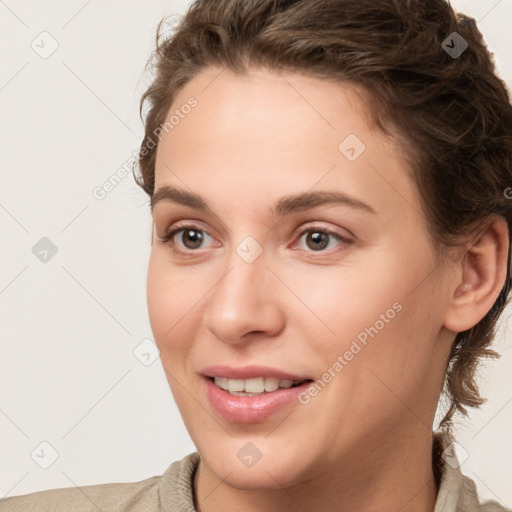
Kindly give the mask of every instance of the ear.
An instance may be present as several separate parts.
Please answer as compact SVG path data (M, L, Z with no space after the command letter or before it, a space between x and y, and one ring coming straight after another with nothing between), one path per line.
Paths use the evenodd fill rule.
M457 275L448 307L445 313L444 326L454 332L461 332L469 329L478 323L488 312L495 302L506 280L509 246L508 224L502 216L491 221L484 230L468 248L457 267Z

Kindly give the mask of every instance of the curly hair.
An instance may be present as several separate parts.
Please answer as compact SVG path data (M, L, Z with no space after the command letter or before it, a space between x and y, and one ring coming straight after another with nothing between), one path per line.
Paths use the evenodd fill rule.
M157 73L140 101L140 111L145 123L145 134L140 149L136 182L151 198L155 185L155 162L157 146L152 139L165 120L177 92L200 71L209 66L221 66L242 75L252 67L294 71L317 78L356 84L368 92L370 117L385 134L398 133L397 141L403 148L411 167L411 176L418 188L430 236L438 253L466 242L492 217L501 216L507 221L510 236L512 229L511 201L506 192L512 183L512 108L505 84L497 75L494 62L474 19L455 12L447 0L258 0L196 0L169 35L163 36L164 19L159 25L156 37L156 49L148 64ZM439 426L450 434L455 413L468 414L467 407L479 407L483 402L475 378L482 359L500 357L490 346L496 334L497 322L507 303L512 282L509 250L506 281L496 301L486 316L473 327L456 335L447 364L443 392L451 403ZM446 47L455 48L454 38L468 45L460 55L450 53Z

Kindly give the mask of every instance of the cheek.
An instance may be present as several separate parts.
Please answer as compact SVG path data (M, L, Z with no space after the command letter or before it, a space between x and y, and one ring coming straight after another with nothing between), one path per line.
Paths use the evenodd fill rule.
M321 329L327 337L317 337L321 341L350 338L379 320L381 314L388 312L388 316L395 317L396 306L393 310L394 303L403 301L403 294L400 289L402 283L394 276L393 265L384 261L347 266L311 269L307 272L297 272L289 276L290 286L301 300L317 318L310 317L316 328L324 324L325 329ZM297 300L295 309L304 308Z
M165 362L167 355L172 352L187 350L186 340L190 339L184 334L184 329L191 324L190 319L194 312L194 306L198 301L200 297L197 287L193 285L193 280L187 279L183 271L170 266L166 260L164 252L158 249L153 249L149 260L147 280L147 301L149 318L155 341L161 353L162 360Z
M428 359L437 326L437 313L433 310L431 282L421 282L431 271L430 261L419 259L411 260L404 254L388 251L386 257L375 258L360 265L321 272L317 271L295 283L294 288L317 318L310 316L304 331L311 332L310 340L315 346L315 353L322 355L321 363L326 369L341 355L346 353L350 361L357 360L362 364L377 368L390 375L395 375L397 366L407 361L409 367L420 371Z
M147 301L149 318L156 343L160 346L166 331L172 327L171 319L168 317L169 309L173 310L173 295L171 292L172 286L164 271L164 266L155 255L155 250L153 249L149 260L147 280Z

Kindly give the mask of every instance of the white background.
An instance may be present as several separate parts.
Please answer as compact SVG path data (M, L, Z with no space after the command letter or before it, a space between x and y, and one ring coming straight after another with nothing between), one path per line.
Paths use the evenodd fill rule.
M129 160L139 147L144 129L138 115L138 101L150 78L142 71L153 47L156 24L165 15L185 12L185 1L58 0L0 0L0 106L1 112L0 153L0 497L59 487L140 480L162 473L170 463L195 450L182 423L158 359L151 366L144 366L132 352L143 339L152 337L146 307L145 282L150 243L150 218L147 199L129 175L100 202L91 193ZM495 343L504 356L499 362L491 362L481 374L482 393L490 399L481 411L473 412L471 422L461 422L457 438L469 457L462 464L463 471L474 479L481 495L512 507L512 445L511 326ZM500 76L512 84L512 0L457 0L451 4L474 17L496 57ZM60 455L48 469L43 469L30 457L43 441L50 443ZM40 238L48 237L59 251L44 264L31 251ZM45 60L31 48L32 42L51 49L51 39L39 35L46 30L60 46ZM511 310L507 310L502 325L505 329Z

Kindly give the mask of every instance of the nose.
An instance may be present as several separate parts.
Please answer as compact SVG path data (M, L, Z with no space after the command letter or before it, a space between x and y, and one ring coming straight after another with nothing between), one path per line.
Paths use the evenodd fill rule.
M226 271L214 287L211 292L203 313L203 321L207 329L221 341L232 344L244 344L253 339L262 339L276 336L285 326L285 315L280 301L279 282L271 271L267 267L267 263L263 255L251 263L247 263L235 253L226 267Z

